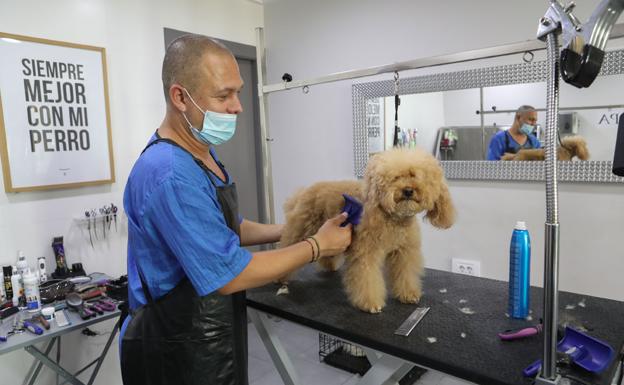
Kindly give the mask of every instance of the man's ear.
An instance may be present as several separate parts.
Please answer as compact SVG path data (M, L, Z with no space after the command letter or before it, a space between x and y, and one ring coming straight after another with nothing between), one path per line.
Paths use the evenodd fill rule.
M169 88L169 97L171 104L179 110L179 111L186 112L187 107L186 103L188 97L183 87L177 84L172 84Z

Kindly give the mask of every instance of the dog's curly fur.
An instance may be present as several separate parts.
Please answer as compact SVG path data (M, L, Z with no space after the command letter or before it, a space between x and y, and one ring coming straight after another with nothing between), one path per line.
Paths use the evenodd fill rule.
M360 224L354 228L352 243L343 256L319 259L319 263L324 269L336 271L346 259L343 275L343 285L351 303L359 309L373 313L381 312L386 300L386 286L384 280L384 263L387 268L388 277L393 296L403 303L418 303L422 294L421 279L424 272L420 231L416 214L426 211L425 217L433 225L439 228L448 228L454 223L455 212L442 169L434 157L422 150L393 149L378 154L370 158L363 181L320 182L296 193L284 205L286 223L281 240L281 245L286 246L296 243L315 233L326 220L340 213L344 205L343 193L352 195L363 203L364 209Z
M588 160L590 156L585 139L580 136L570 136L562 139L560 145L557 150L557 160L572 160L572 158L576 156L581 160ZM538 149L520 149L517 154L506 153L500 158L503 160L515 160L519 161L530 160L545 160L545 151L542 147Z

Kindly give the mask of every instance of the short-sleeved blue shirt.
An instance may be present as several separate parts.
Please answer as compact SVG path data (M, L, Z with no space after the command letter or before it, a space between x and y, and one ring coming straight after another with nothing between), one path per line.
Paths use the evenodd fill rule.
M528 139L523 146L515 141L511 135L506 131L498 131L492 138L489 144L487 160L500 160L503 155L507 152L515 153L521 149L540 148L542 143L533 135L528 135Z
M152 297L156 300L174 288L184 277L188 277L198 294L204 296L224 286L242 272L251 260L251 253L240 246L240 237L227 226L216 195L216 190L209 177L218 185L231 182L225 170L226 182L221 181L216 175L208 175L195 161L191 154L178 147L165 142L155 144L142 154L135 164L129 176L124 195L124 205L128 218L128 269L129 303L131 309L135 309L146 302L137 270L137 265L141 270ZM150 141L157 139L155 134ZM211 148L212 156L217 158Z

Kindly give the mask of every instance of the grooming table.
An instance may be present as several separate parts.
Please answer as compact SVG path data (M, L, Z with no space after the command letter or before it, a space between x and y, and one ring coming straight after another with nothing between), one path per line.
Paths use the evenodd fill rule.
M391 298L381 314L367 314L349 305L342 287L339 273L317 272L314 266L309 266L298 273L289 286L290 294L276 297L277 284L247 291L247 304L250 309L249 313L277 369L286 385L300 384L292 365L265 315L270 314L340 338L364 347L372 367L359 383L380 385L388 380L396 382L416 364L479 384L504 385L530 384L533 380L522 377L522 369L542 357L543 335L507 342L500 341L497 332L526 327L539 323L542 311L543 292L541 288L531 287L532 321L510 319L506 314L508 286L507 282L456 274L427 268L424 280L424 295L418 305L403 304ZM624 302L565 292L559 292L560 323L567 322L572 326L579 325L588 329L586 333L610 344L616 352L616 357L608 369L599 375L594 375L574 367L569 373L591 384L615 384L621 373L624 341ZM408 337L395 335L393 331L419 306L432 307ZM437 340L433 344L428 340L432 337Z
M57 385L59 375L64 378L62 383L68 383L76 385L85 385L76 377L90 367L96 365L86 384L93 384L112 342L120 327L119 321L117 321L100 355L93 361L75 373L70 373L60 366L61 336L70 332L83 329L87 327L110 319L119 318L121 311L117 309L83 321L78 314L67 309L66 314L71 324L64 327L58 327L55 320L50 321L50 330L44 330L43 335L35 335L27 331L23 333L14 335L8 338L7 342L0 342L0 355L22 348L36 359L33 363L24 380L23 384L34 384L43 364L57 373ZM12 328L13 319L21 314L24 320L28 318L28 311L22 311L4 320L0 328L2 336ZM48 356L56 343L56 361ZM34 345L48 340L43 352Z

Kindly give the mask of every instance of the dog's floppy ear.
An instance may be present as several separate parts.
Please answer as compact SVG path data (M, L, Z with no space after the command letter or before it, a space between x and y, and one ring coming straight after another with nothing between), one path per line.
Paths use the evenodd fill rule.
M363 192L367 202L376 202L377 196L377 190L375 186L382 184L381 177L382 173L379 171L381 167L381 153L375 153L370 156L364 175L363 180Z
M590 157L589 151L587 145L585 141L581 139L578 143L577 147L576 148L576 156L581 160L588 160Z
M433 226L445 229L454 224L456 213L447 185L444 182L440 184L441 190L440 194L437 200L435 201L433 209L427 212L426 217Z

